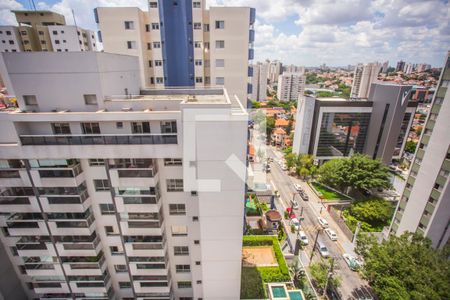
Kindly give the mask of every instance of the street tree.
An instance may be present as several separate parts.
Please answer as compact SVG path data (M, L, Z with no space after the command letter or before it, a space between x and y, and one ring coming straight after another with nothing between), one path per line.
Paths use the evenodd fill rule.
M390 174L387 166L386 166L378 160L374 160L365 155L360 154L356 154L350 157L335 159L329 161L323 164L319 169L320 181L325 184L340 190L346 193L350 193L353 189L361 193L376 188L391 188L390 178Z
M364 258L364 263L361 270L364 277L370 284L378 296L380 300L427 299L450 299L450 260L448 260L448 249L440 250L433 248L430 240L416 233L411 233L407 232L399 237L391 235L389 239L385 240L380 243L375 237L362 234L358 237L357 246L355 251Z
M327 261L323 261L311 264L310 268L310 272L312 277L314 280L316 287L322 292L325 288L327 285L327 280L329 280L328 285L331 285L337 288L341 285L341 279L338 275L332 274L333 275L329 278L328 279L331 268L330 263L327 259Z

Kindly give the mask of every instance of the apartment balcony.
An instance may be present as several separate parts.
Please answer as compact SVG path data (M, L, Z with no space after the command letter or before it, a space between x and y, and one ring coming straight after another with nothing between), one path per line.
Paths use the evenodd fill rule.
M51 219L49 217L48 225L53 235L59 235L57 236L64 235L91 235L95 230L95 219L93 214L89 214L84 217L77 218L73 218L67 219L69 218Z
M92 242L84 241L73 242L67 241L58 241L55 245L58 252L61 256L92 256L90 257L96 256L101 252L102 248L100 241L100 237L96 236Z
M116 204L118 212L140 213L144 213L159 212L161 207L160 199L155 195L138 195L134 196L122 195L124 196L117 195L116 200Z
M128 169L110 169L110 173L111 181L112 186L120 187L121 186L155 186L159 180L159 176L156 171L156 169L130 168Z
M164 230L164 226L163 222L152 220L127 220L119 222L122 229L122 235L162 235Z
M60 264L54 263L43 263L37 262L39 263L26 263L24 266L27 275L32 276L59 276L63 277L64 275L61 267Z
M46 256L51 257L56 256L55 249L48 236L35 236L37 237L31 236L32 237L26 236L22 236L16 244L19 256L24 257L31 257Z
M162 242L151 242L139 241L125 240L125 250L128 256L147 256L164 257L166 252L165 246L166 242L164 239Z
M83 256L62 256L63 265L62 263L63 268L67 275L80 276L99 276L103 274L107 268L106 259L101 251L98 255L94 256L87 257Z
M50 282L37 282L33 283L34 291L37 294L69 294L70 292L69 288L67 283L63 281L54 281ZM48 296L55 300L55 298L48 295Z
M22 187L24 186L31 187L31 183L28 176L27 171L24 169L0 169L0 186L17 187Z
M40 210L36 197L32 196L0 196L0 211L3 212L18 213L39 212Z
M37 168L33 168L30 172L32 178L36 186L43 187L52 187L56 186L63 187L71 187L78 186L85 181L85 177L83 172L81 168L81 164L77 164L65 167Z
M130 272L133 275L150 275L167 276L169 273L169 267L167 263L165 262L130 262L129 266Z
M45 224L43 220L13 220L11 219L7 221L7 225L8 231L11 236L48 236L49 234Z
M134 288L136 293L146 293L169 294L171 289L171 281L169 280L133 280L133 282Z
M43 145L47 146L52 145L131 145L162 144L177 144L177 133L169 134L143 134L121 135L105 134L73 135L20 135L21 144L24 146L30 146Z
M101 274L103 275L95 276L82 275L76 276L69 276L69 283L73 293L82 293L91 294L102 293L108 293L108 291L111 286L110 275L108 274Z
M42 207L44 211L49 212L74 212L78 213L85 212L91 205L92 201L87 192L87 190L79 195L54 196L41 196L40 198Z

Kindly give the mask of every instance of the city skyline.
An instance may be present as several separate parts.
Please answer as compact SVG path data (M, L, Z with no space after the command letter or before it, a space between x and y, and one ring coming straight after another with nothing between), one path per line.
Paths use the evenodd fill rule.
M442 59L450 45L450 27L446 21L446 13L449 5L447 1L366 1L343 1L336 5L325 1L305 1L300 4L292 0L285 0L275 3L260 1L238 0L206 0L207 5L247 6L256 7L257 19L255 25L255 61L272 60L277 59L286 64L304 65L308 67L320 65L324 63L330 66L345 66L349 64L366 63L373 61L389 61L391 66L395 66L396 62L400 60L413 63L428 63L435 67L442 66ZM136 6L146 10L147 1L137 0L91 1L71 0L34 1L37 9L48 9L64 14L69 24L74 24L71 9L74 9L77 25L90 30L97 30L94 18L93 9L98 6ZM10 0L0 5L0 16L4 24L15 24L14 17L10 10L30 9L30 2L26 0ZM335 13L329 15L330 10Z

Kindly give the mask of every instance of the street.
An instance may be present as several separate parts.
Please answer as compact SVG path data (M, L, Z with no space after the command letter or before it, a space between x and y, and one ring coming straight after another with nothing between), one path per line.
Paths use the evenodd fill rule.
M342 299L360 299L362 293L361 289L365 291L368 287L367 282L361 279L357 272L351 271L342 257L342 253L352 253L353 249L351 242L346 237L328 214L325 207L321 204L320 200L305 182L288 175L287 172L283 171L276 160L281 158L281 153L274 151L272 147L267 147L267 153L269 158L275 159L271 164L271 171L268 175L268 179L274 190L278 190L280 196L276 203L278 209L284 211L291 206L290 201L294 196L300 207L294 211L298 219L304 218L301 222L301 229L308 235L309 244L300 252L299 256L305 266L310 265L310 258L317 232L322 228L316 219L320 216L326 219L329 223L329 227L337 233L338 237L338 241L331 241L325 232L321 231L318 236L318 240L325 244L334 260L334 274L341 278L341 285L338 290ZM297 192L294 187L294 183L300 184L309 197L309 201L303 201ZM288 230L288 237L291 241L293 246L295 244L296 234ZM319 252L315 250L312 262L316 262L322 259ZM289 221L285 220L286 227L290 229ZM300 214L303 207L303 215Z

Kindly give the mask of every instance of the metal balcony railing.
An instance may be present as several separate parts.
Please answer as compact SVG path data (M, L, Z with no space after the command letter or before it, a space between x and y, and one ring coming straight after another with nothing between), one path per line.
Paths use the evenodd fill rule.
M169 134L143 134L121 135L112 135L104 134L98 135L94 134L84 135L20 135L21 144L25 146L28 145L119 145L142 144L177 144L177 133L171 133Z

